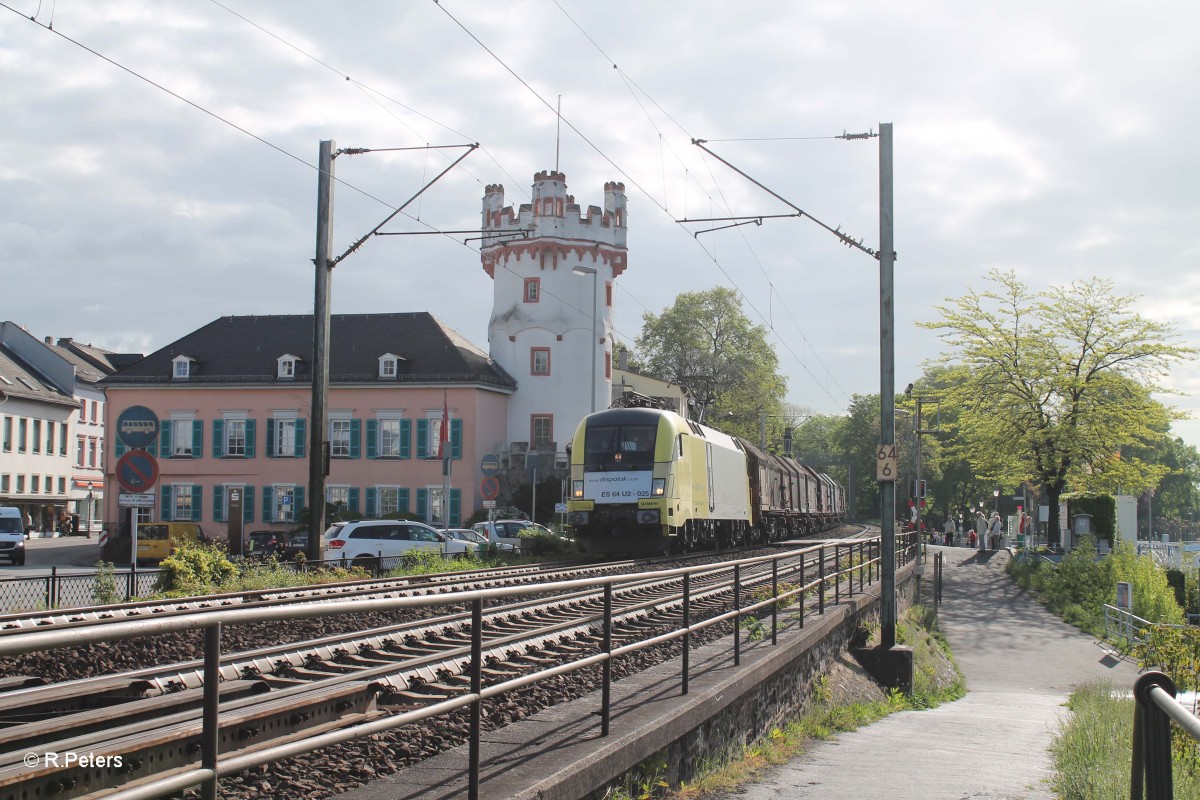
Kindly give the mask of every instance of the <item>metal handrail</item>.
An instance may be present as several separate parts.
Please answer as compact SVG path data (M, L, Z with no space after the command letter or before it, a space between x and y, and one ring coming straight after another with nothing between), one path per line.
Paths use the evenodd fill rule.
M772 641L775 645L779 607L786 598L816 590L818 614L824 612L827 581L831 584L838 602L842 577L848 577L851 596L855 573L859 578L859 593L863 593L863 570L868 583L879 576L883 562L879 539L833 545L833 570L824 570L828 544L732 561L615 577L610 576L562 581L536 586L538 594L589 588L604 590L604 645L598 653L485 688L479 682L484 659L481 640L483 603L488 600L529 595L535 588L527 585L398 598L350 599L335 605L312 605L223 610L158 619L120 621L100 627L58 631L31 631L0 638L0 656L204 628L204 687L201 765L180 775L155 779L107 796L121 800L139 800L200 783L202 799L217 798L217 779L255 766L379 732L464 707L471 707L469 797L475 800L479 797L479 770L480 704L483 700L539 680L597 664L604 664L602 731L607 734L609 723L609 667L613 657L683 636L685 644L692 634L718 622L770 607ZM218 758L220 638L223 625L320 617L451 604L470 604L472 611L472 637L470 663L471 691L424 708L259 750ZM616 648L611 645L611 591L615 584L678 577L684 578L683 610L681 626L670 632ZM735 611L693 623L688 612L690 577L725 570L732 572L731 585L738 585L742 566L771 563L771 598L742 607L740 593L735 591ZM821 563L815 580L806 582L802 566L800 585L780 593L778 583L778 561L817 553ZM688 670L686 643L681 675L683 693L687 694ZM898 537L898 556L909 556L911 541ZM839 560L844 548L850 553L850 565L843 568ZM741 631L735 627L735 651L740 650Z
M1171 741L1171 721L1176 722L1195 742L1200 742L1200 720L1175 699L1177 692L1174 682L1164 673L1155 671L1143 674L1134 684L1135 709L1133 731L1133 748L1131 764L1131 800L1170 800L1173 796L1173 783Z

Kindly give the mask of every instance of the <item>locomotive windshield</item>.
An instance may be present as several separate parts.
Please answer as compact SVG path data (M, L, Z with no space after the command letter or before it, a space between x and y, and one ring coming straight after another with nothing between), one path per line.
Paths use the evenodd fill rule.
M610 425L606 426L591 426L586 430L584 468L603 470L620 470L649 469L653 466L657 425Z

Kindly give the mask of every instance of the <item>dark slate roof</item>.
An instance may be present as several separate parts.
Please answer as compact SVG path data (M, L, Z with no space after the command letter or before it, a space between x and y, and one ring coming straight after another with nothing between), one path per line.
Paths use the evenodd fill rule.
M63 393L50 382L43 379L35 369L6 347L0 344L0 397L15 397L75 407L79 405L73 398Z
M97 377L88 376L87 381L92 382L121 368L140 360L143 354L116 353L102 349L90 344L84 344L69 337L60 337L56 344L49 345L54 351L77 366L77 375L81 376L85 369Z
M101 369L94 363L73 350L61 345L47 344L46 346L60 357L72 364L75 368L76 380L86 384L96 384L101 378L115 370L111 368L105 370Z
M482 383L504 388L515 388L517 382L471 342L427 312L331 315L330 358L330 383ZM173 360L180 355L193 359L187 384L273 384L284 382L277 378L278 358L285 355L297 356L296 383L310 383L314 323L312 315L224 316L102 380L107 385L185 383L172 380ZM398 380L379 379L379 357L389 352L401 357Z

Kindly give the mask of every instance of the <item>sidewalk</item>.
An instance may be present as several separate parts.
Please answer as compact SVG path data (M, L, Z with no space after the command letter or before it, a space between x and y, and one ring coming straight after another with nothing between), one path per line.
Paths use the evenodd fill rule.
M1003 570L1010 557L1006 551L982 554L971 549L930 546L930 565L936 552L945 553L944 588L939 620L969 687L967 697L928 711L899 713L864 728L812 746L808 752L726 797L747 800L885 798L892 800L1017 800L1043 800L1054 797L1045 781L1051 776L1050 745L1069 694L1075 686L1096 678L1107 678L1116 687L1131 688L1139 673L1134 663L1113 658L1091 637L1066 624L1019 591Z

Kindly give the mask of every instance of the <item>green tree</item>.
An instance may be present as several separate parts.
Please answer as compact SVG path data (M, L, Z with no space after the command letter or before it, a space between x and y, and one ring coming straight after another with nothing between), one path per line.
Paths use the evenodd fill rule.
M1050 511L1050 536L1057 536L1058 499L1071 478L1110 467L1113 455L1127 445L1148 446L1161 439L1171 412L1149 396L1162 388L1156 383L1172 363L1196 352L1178 343L1172 326L1148 320L1133 311L1134 297L1114 295L1111 281L1098 277L1034 293L1012 273L993 270L987 275L994 288L950 299L936 307L942 319L918 324L936 330L949 348L941 362L958 365L956 382L945 387L945 400L959 408L959 434L980 477L1013 487L1031 478L1045 488ZM1152 471L1144 470L1140 477L1144 483L1156 480ZM1131 481L1137 468L1124 476Z
M762 412L777 416L786 390L786 380L778 371L778 359L768 340L765 327L753 325L743 312L738 295L730 288L718 287L707 291L680 293L673 305L658 315L648 312L644 315L642 332L637 341L639 360L652 375L687 386L698 420L757 442Z

